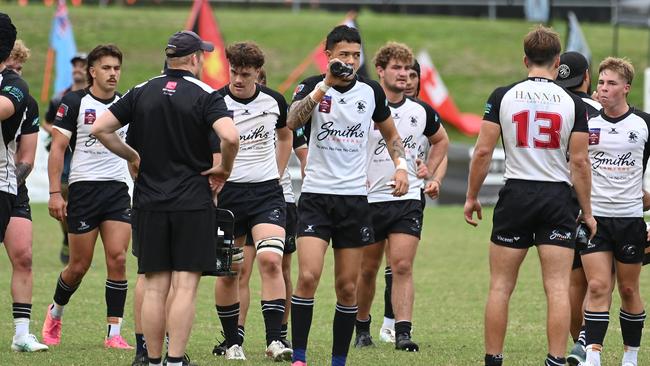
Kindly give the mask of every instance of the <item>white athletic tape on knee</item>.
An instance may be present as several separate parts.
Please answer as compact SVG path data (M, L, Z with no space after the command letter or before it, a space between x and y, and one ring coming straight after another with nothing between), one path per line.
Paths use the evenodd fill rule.
M242 249L242 251L232 254L232 264L242 264L244 260L244 253Z
M273 252L278 254L282 256L284 252L284 239L277 237L269 237L271 238L266 238L259 241L255 243L255 248L256 246L257 253L269 252Z

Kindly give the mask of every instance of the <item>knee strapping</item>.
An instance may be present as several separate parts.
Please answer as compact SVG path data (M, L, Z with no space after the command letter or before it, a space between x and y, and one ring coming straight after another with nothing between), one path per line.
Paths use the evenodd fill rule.
M255 245L257 253L268 252L273 252L278 254L282 256L284 252L284 239L277 237L271 237L256 241Z

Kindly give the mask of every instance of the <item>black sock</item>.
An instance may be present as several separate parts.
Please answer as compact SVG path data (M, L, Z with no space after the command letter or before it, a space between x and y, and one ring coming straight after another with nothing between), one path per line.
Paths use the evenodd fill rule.
M113 280L107 279L105 285L105 299L107 307L107 317L113 317L122 318L124 313L124 307L127 295L128 285L127 280Z
M314 302L314 298L303 298L292 294L291 305L292 309L291 313L292 335L292 339L294 352L292 361L299 361L306 362L306 354L308 339L312 321Z
M12 303L12 309L13 317L14 319L21 318L31 319L31 314L32 304L22 303Z
M241 345L237 326L239 314L240 306L239 302L234 304L225 306L216 305L216 308L223 330L227 347L229 348L235 344Z
M155 365L163 363L162 362L162 357L154 358L148 357L150 363Z
M640 347L640 345L642 334L642 330L644 326L644 322L646 315L645 311L643 311L639 314L633 314L626 312L622 309L620 309L620 323L624 346L635 347Z
M586 347L585 330L585 326L583 325L580 330L579 335L577 342L579 342L582 346Z
M274 341L281 341L281 329L282 319L284 315L286 299L282 298L283 299L265 300L261 301L262 312L264 319L266 334L266 338L267 346L271 344Z
M65 283L60 275L58 278L57 284L54 296L54 302L60 306L64 306L68 304L70 298L78 288L79 284L72 286Z
M369 333L370 331L371 317L369 314L369 318L365 320L356 319L356 330L357 334L361 333L362 332Z
M281 338L283 339L287 339L288 335L288 325L289 324L285 323L281 325Z
M136 354L138 355L147 353L146 352L146 343L144 337L144 335L140 333L135 333L136 345Z
M240 345L242 345L244 344L245 334L245 327L242 325L238 325L238 333L240 340Z
M385 284L384 299L384 318L394 319L394 314L392 306L391 294L392 290L392 270L390 266L385 266L385 272L384 276L386 285Z
M167 358L167 363L178 363L183 361L183 357L172 357L168 355Z
M409 321L397 321L395 324L395 334L397 335L407 333L410 337L412 327L412 323Z
M490 354L486 354L485 357L485 366L502 366L503 360L503 355L501 354L494 355Z
M333 324L333 335L332 356L334 357L347 356L354 329L354 326L358 309L357 305L347 306L337 303Z
M586 344L589 345L595 344L599 345L603 345L604 340L607 330L609 322L609 312L595 312L586 310L584 311L585 327L585 336Z
M545 366L564 366L566 363L566 359L563 357L555 357L547 353L547 357L545 361Z

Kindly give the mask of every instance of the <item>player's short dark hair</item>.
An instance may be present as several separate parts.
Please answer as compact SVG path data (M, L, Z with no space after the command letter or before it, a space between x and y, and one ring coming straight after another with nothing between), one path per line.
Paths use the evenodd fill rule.
M231 67L248 67L261 68L264 64L265 60L264 53L257 44L251 41L236 42L227 47L226 51L226 55Z
M538 25L525 36L524 41L524 52L529 61L535 65L542 66L548 66L561 53L561 42L558 33L551 29L540 25Z
M386 68L390 60L396 60L404 63L408 65L412 65L414 59L412 50L406 45L401 43L393 42L389 42L378 50L374 57L374 63L376 67Z
M361 38L359 33L357 29L344 25L339 25L332 29L328 35L327 35L325 47L326 50L332 50L336 44L345 41L351 43L356 43L361 44Z
M97 45L88 55L87 60L87 65L86 69L88 84L91 85L93 84L93 79L90 73L90 67L94 66L94 63L103 57L110 56L114 57L118 59L120 64L122 64L122 53L116 45L113 44Z
M599 68L599 74L605 70L613 71L619 74L627 83L631 85L634 77L635 71L634 67L628 59L624 58L607 57L600 63Z
M17 31L15 27L12 23L11 19L8 15L4 13L0 13L0 63L6 61L10 55L14 45L15 39L16 41Z

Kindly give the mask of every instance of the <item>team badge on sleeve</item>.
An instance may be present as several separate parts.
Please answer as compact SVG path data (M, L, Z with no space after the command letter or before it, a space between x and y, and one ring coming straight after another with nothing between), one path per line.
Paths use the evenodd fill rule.
M589 145L597 145L599 144L600 134L600 128L590 128L589 131Z
M67 105L62 103L59 106L56 113L56 118L60 119L67 115L68 107Z
M325 95L319 104L318 111L324 113L330 113L331 109L332 101L332 97L328 95Z
M94 109L86 109L84 113L84 124L88 125L92 125L95 122L96 118L96 110Z
M305 85L303 84L299 84L295 89L293 93L293 97L294 97L304 89Z

